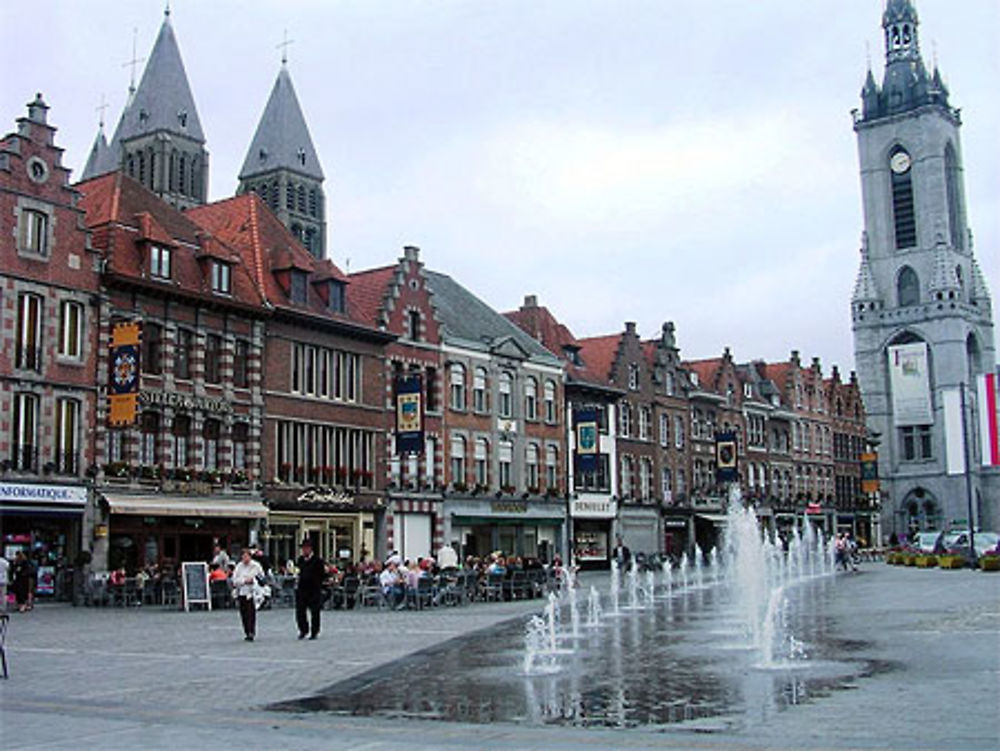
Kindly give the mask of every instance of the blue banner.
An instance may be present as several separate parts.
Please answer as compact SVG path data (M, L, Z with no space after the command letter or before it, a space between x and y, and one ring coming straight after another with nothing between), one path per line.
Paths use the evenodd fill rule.
M574 423L576 440L575 453L575 461L576 471L582 473L594 473L597 469L597 459L599 452L599 429L596 410L592 408L574 410Z
M424 448L422 381L420 374L398 376L395 383L396 403L396 450L397 454L423 453Z
M715 435L716 451L716 473L718 482L722 483L735 481L739 480L738 469L737 446L736 435L732 432L722 432Z

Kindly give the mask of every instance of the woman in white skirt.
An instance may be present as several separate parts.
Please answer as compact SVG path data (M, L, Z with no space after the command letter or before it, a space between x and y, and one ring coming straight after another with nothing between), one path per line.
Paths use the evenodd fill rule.
M246 641L253 641L255 637L256 623L257 594L260 589L264 574L263 570L259 563L252 559L250 549L244 548L241 552L240 560L237 564L233 573L232 579Z

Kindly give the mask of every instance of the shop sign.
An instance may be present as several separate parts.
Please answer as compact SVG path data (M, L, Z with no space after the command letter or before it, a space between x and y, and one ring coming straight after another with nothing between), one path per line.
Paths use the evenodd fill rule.
M63 486L28 484L0 482L0 501L22 502L79 505L85 504L87 500L87 488L78 486Z
M223 398L219 398L155 390L144 390L139 393L138 401L141 405L164 406L172 407L176 409L195 410L212 413L225 414L231 413L233 409L231 402Z
M299 502L341 505L352 505L355 499L353 495L339 491L331 490L327 491L321 490L310 490L301 494L298 498Z
M671 528L682 529L687 527L687 520L683 518L664 518L663 523L665 528Z
M490 504L492 513L515 514L523 514L527 512L527 503L496 501Z
M585 499L574 498L571 504L571 516L578 518L615 518L617 511L617 504L609 498L583 498Z

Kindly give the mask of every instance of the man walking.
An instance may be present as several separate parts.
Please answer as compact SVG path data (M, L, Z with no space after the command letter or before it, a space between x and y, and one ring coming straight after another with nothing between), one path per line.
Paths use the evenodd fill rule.
M316 639L320 630L320 614L322 603L322 587L326 574L326 567L324 562L318 555L314 555L311 540L307 538L302 542L301 549L302 555L297 559L298 579L296 594L296 617L298 629L298 638L303 639L308 635L310 639ZM307 609L312 618L307 617Z

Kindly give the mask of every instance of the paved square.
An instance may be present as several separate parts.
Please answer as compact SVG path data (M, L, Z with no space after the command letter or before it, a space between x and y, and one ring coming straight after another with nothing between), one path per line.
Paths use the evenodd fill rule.
M868 563L859 575L839 575L826 606L837 637L858 645L853 655L893 663L893 670L858 680L851 690L835 691L783 712L752 734L695 732L682 723L660 732L503 724L473 726L455 723L270 712L261 708L273 702L308 696L332 684L434 644L481 629L521 629L520 616L541 610L540 600L418 612L326 611L319 641L297 641L290 610L261 612L258 642L243 642L236 611L185 613L155 609L84 609L44 604L29 614L14 614L8 641L11 680L0 682L0 740L4 749L298 747L360 749L477 748L520 749L620 748L883 749L912 748L996 749L1000 731L998 700L1000 693L1000 576L971 571L915 570Z

